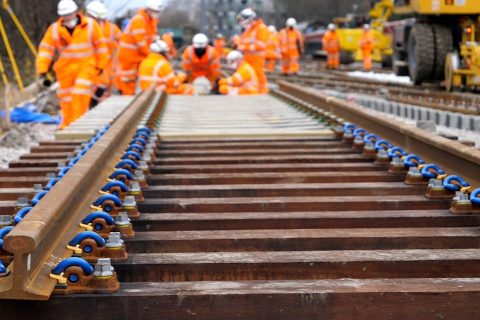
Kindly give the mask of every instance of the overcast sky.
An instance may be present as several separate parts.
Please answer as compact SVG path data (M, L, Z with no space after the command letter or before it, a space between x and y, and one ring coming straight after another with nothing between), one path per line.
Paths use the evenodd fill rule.
M112 18L116 16L121 16L127 11L130 9L133 9L141 7L145 5L146 0L103 0L103 2L107 7L109 10L110 14L110 18ZM163 0L164 5L168 5L170 1L171 0Z

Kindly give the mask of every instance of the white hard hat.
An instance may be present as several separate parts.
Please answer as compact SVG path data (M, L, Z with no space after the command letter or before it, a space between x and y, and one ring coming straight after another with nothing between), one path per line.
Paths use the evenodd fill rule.
M368 24L364 24L363 27L365 30L369 30L370 29L370 25Z
M236 50L232 50L227 56L227 63L231 64L232 63L238 62L243 59L243 56L242 52Z
M289 27L294 27L298 24L297 23L296 19L292 18L288 18L286 22L286 26Z
M169 51L169 48L167 43L161 40L157 40L153 42L152 42L150 46L150 50L151 52L160 53L165 53Z
M107 18L107 14L108 12L106 7L102 2L95 0L93 1L92 1L86 5L86 10L87 14L88 14L94 18L99 19L105 19Z
M193 38L193 47L196 48L206 48L208 44L208 38L205 34L201 33L197 33Z
M161 12L164 8L162 1L163 0L147 0L145 8L155 11Z
M273 32L277 32L277 30L275 26L273 25L269 25L268 27L269 31L273 33Z
M247 8L243 10L237 15L237 20L243 25L247 24L254 20L256 17L257 16L254 10L250 8Z
M327 30L335 30L335 25L332 23L330 23L327 28L329 29Z
M57 9L57 13L59 16L63 16L72 14L78 11L80 9L79 8L75 1L71 0L61 0L58 4Z

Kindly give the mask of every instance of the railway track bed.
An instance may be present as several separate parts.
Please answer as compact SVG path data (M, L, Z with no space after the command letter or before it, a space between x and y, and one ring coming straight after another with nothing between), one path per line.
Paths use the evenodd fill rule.
M45 268L34 258L39 265L30 286L45 282L51 290L42 293L43 300L56 288L49 301L1 300L0 309L7 319L50 319L57 316L67 319L273 319L372 319L435 319L440 317L452 319L474 319L480 311L480 233L478 216L472 213L477 207L457 207L452 199L456 194L446 189L434 198L428 180L409 171L406 164L386 157L382 149L371 151L372 136L352 137L345 102L315 94L291 84L283 83L274 96L236 98L214 97L153 97L146 92L124 111L92 148L62 180L65 191L55 186L4 240L7 248L16 248L14 240L28 238L29 230L25 228L58 196L69 191L67 183L90 165L87 161L102 153L104 166L89 178L92 183L77 184L84 192L71 202L69 227L57 227L61 240L80 231L76 226L91 210L90 206L121 155L132 150L143 151L136 173L131 162L123 162L123 169L133 171L142 186L141 196L136 193L138 216L129 211L131 228L136 234L121 233L128 256L110 256L114 272L107 281L118 280L120 287L102 288L101 293L88 292L68 275L66 288L49 277L52 267ZM429 150L428 154L420 154L427 161L433 160L449 174L458 173L472 183L479 183L467 170L478 170L480 156L466 146L458 153L459 143L426 141L419 130L401 128L388 130L360 112L352 115L357 125L411 151ZM3 173L6 178L23 172L24 177L15 182L15 188L27 188L31 182L42 182L42 175L56 168L54 161L67 157L79 142L66 142L42 145ZM48 238L41 241L68 258L66 246ZM15 275L18 255L14 255L7 278ZM8 287L0 279L0 293L7 299ZM31 293L27 286L11 291L18 295ZM147 140L144 151L138 144L140 135ZM33 167L32 161L45 161L45 165ZM83 245L80 256L91 257ZM68 288L77 288L81 293L68 294ZM115 132L123 137L112 144ZM64 217L61 205L55 214ZM98 208L111 212L105 203Z

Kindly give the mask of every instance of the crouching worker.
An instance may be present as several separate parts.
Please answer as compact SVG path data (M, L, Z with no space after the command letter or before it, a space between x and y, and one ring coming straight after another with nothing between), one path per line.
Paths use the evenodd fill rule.
M227 56L227 62L228 66L236 70L234 74L230 77L221 79L219 82L219 93L227 95L243 95L258 94L260 93L260 89L258 77L252 66L244 60L243 54L239 51L232 51Z
M139 69L139 84L141 89L145 90L154 85L157 91L164 91L170 94L183 94L190 95L194 93L193 87L190 85L181 83L186 79L185 75L176 75L173 70L167 58L170 49L167 43L161 40L157 40L150 45L150 54L141 63Z

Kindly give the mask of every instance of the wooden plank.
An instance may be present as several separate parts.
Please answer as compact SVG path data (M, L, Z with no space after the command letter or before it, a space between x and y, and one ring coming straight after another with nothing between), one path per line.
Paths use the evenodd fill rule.
M332 279L351 278L359 279L374 278L406 278L415 277L422 278L429 277L462 278L480 277L480 249L409 249L405 250L368 250L316 251L296 251L226 252L164 253L130 254L127 262L122 262L114 264L121 282L180 281L213 281L282 280Z
M480 223L476 217L471 215L453 215L447 210L403 210L399 211L393 210L382 210L380 211L336 211L290 212L231 212L209 213L143 213L140 218L132 221L136 231L161 231L212 230L244 230L267 229L277 229L354 228L417 228L422 226L441 227L478 227Z
M296 197L250 198L246 197L242 198L188 198L166 199L147 199L143 202L139 204L139 211L145 213L183 213L206 212L250 212L248 211L269 212L309 211L334 210L342 211L365 210L397 210L400 208L404 210L443 209L448 209L450 206L450 200L435 200L427 199L422 195L409 195L407 196L385 196L381 197L371 196L354 197L346 196L310 197Z
M415 249L457 249L480 248L480 231L477 227L471 228L432 228L378 228L332 229L292 229L262 230L223 230L203 231L137 232L135 239L126 239L126 244L129 254L136 253L175 253L198 252L247 252L270 251L310 251L341 250L382 250Z
M119 293L103 295L101 300L98 295L56 296L46 302L10 301L0 301L0 308L5 319L23 319L49 320L55 315L62 316L66 319L137 319L150 320L165 319L180 320L191 319L206 320L219 319L242 320L246 319L267 320L312 320L371 320L373 315L378 319L458 319L476 319L480 311L480 280L476 278L444 279L416 278L418 279L354 279L275 281L184 282L164 283L160 282L136 283L124 283Z

